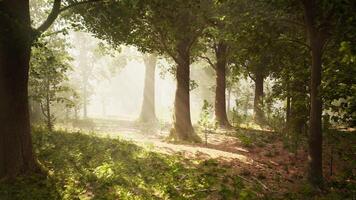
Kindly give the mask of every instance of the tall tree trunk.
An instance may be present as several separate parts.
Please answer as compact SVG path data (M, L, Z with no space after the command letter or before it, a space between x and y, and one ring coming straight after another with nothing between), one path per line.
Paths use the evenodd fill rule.
M228 87L227 100L226 99L227 103L227 108L226 109L228 114L230 112L231 108L231 92L232 88L230 87Z
M145 79L143 95L143 99L140 117L139 121L147 123L148 122L156 122L157 120L155 112L155 70L156 68L157 56L152 54L150 55L145 55L144 57L145 69L146 67L145 74Z
M217 61L215 69L216 71L216 82L215 103L215 117L218 124L221 128L227 128L231 127L227 117L226 110L226 76L227 54L227 50L228 48L226 44L220 41L215 52Z
M200 139L195 133L192 125L190 111L190 58L189 51L185 50L188 49L185 43L181 42L178 46L178 53L176 74L177 84L175 96L174 109L174 127L170 133L170 138L175 140L190 141L196 142L200 140Z
M313 44L312 51L312 59L311 82L311 91L310 95L311 99L310 122L309 143L310 170L309 175L310 181L316 184L320 184L318 182L322 181L322 125L321 121L322 113L322 103L320 95L321 73L321 60L322 50L320 44L316 43L317 44Z
M264 79L263 74L259 71L257 71L255 75L255 88L254 107L254 118L257 124L258 123L264 123L264 119L263 104L263 97L264 93L263 91L264 83Z
M46 85L46 93L45 106L45 110L46 122L48 130L52 131L52 122L50 106L51 101L50 96L50 82L47 78L45 83Z
M87 80L88 79L84 78L84 82L83 95L83 118L86 119L87 117L87 100L88 102L87 97Z
M287 127L290 122L291 112L291 96L290 98L289 94L287 94L286 101L286 121Z
M306 93L302 94L294 95L292 99L291 97L290 108L290 118L288 126L292 131L296 134L302 135L303 131L303 126L305 125L306 121L304 114L309 111L305 108L307 107L302 107L302 102L304 105L306 102L300 98L303 98L300 96L305 94Z
M31 50L30 44L31 38L31 33L29 9L29 0L4 0L0 2L0 95L0 176L0 180L3 179L13 178L22 173L25 173L36 169L36 165L33 153L30 128L28 96L28 82L29 62Z
M287 76L286 89L286 126L288 130L289 126L291 114L291 97L290 84L290 80L289 76L290 76L289 70L287 70L287 74L288 78Z
M322 115L322 109L321 88L322 58L322 53L324 45L326 41L327 36L321 31L323 30L318 30L316 23L316 15L317 3L313 0L304 1L305 21L309 41L309 45L311 49L311 55L312 59L311 72L310 95L311 104L310 111L310 118L309 141L309 172L308 176L310 183L315 186L319 186L323 183L322 164L322 121L321 123Z
M46 104L46 110L47 122L47 126L48 130L52 131L53 126L52 121L51 111L50 104L49 91L47 91Z

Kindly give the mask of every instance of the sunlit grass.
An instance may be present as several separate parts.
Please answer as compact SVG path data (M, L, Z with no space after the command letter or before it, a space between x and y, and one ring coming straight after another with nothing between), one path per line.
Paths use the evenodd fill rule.
M69 133L62 131L48 132L42 129L35 129L33 134L35 151L40 161L50 172L47 177L37 176L19 179L13 184L0 184L0 200L64 199L165 199L235 199L239 196L243 199L256 199L260 194L260 189L245 182L234 173L232 167L222 166L215 160L190 160L178 155L166 155L153 152L127 141L105 137L98 137L93 134L85 134L77 132Z

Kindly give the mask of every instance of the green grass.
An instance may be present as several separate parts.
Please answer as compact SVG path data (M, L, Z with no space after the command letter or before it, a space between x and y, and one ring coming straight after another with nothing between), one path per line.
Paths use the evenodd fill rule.
M326 190L315 194L310 187L304 186L289 193L274 195L275 190L268 194L263 194L259 184L255 184L251 181L245 182L240 176L250 179L251 173L246 170L240 173L236 170L213 159L208 160L186 159L181 154L167 155L153 152L151 147L144 148L124 140L101 137L76 132L72 133L61 131L50 132L36 127L33 132L33 141L36 154L40 162L48 171L48 175L36 175L20 177L14 182L0 184L0 200L54 200L58 199L73 200L86 200L93 199L97 200L156 199L192 199L196 200L203 199L316 199L353 199L355 195L354 172L346 169L335 179L326 183ZM275 140L271 135L252 131L248 133L241 131L236 133L248 145L256 145L256 139L264 143ZM355 166L354 160L349 157L355 150L348 149L347 159L342 156L338 159L344 159L347 167ZM266 179L262 173L256 177L261 180ZM341 148L344 150L351 145L347 144ZM355 141L348 138L348 142Z
M243 182L243 180L233 173L233 169L219 164L216 160L189 160L177 155L165 155L153 152L129 142L123 140L99 137L82 133L48 132L42 129L36 128L33 132L33 139L35 151L39 160L48 170L48 176L38 175L21 177L12 183L0 183L0 200L35 200L78 199L82 200L91 199L176 199L255 199L261 196L258 188Z
M264 131L256 130L240 129L235 130L237 131L225 133L227 135L238 138L243 146L246 147L259 147L263 148L264 147L268 144L275 142L278 138L277 133L273 132Z

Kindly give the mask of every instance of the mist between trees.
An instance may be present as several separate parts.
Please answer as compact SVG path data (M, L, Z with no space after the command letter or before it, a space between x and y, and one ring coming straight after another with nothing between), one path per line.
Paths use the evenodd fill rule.
M355 141L356 109L356 2L351 0L331 1L324 0L268 1L228 0L224 1L202 0L87 0L83 1L61 0L24 0L20 1L0 0L0 190L0 199L26 199L21 192L17 196L11 192L20 186L33 188L28 177L35 176L36 181L56 185L53 198L81 199L79 194L62 188L78 189L85 199L130 199L130 194L140 199L211 199L312 198L351 199L355 197L354 147L351 143ZM127 167L119 168L122 158L111 150L96 148L109 154L111 159L90 160L92 151L83 147L79 137L94 147L93 140L122 152L137 151L143 158L155 151L153 164L166 165L166 173L157 183L141 178ZM54 160L67 158L53 149L63 141L77 147L77 158L87 154L89 164L87 174L81 177L75 162L59 164ZM196 186L164 181L164 177L186 179L184 174L178 178L169 162L179 163L179 168ZM120 169L135 176L138 181L121 183ZM213 171L222 166L224 170L218 175L198 174L206 166ZM107 178L110 194L106 197L101 187L103 177ZM62 176L67 169L74 169L73 175ZM82 178L86 181L86 187L75 182ZM147 165L140 171L144 174L152 168ZM134 156L127 163L142 162ZM76 179L71 187L65 179ZM128 189L130 184L138 187L134 190ZM44 188L37 194L46 196ZM112 139L105 140L99 139L107 135ZM164 182L167 188L157 187ZM270 170L271 162L277 170ZM206 175L206 182L198 183ZM78 138L71 138L77 131ZM126 144L126 140L132 140L132 144ZM189 159L191 163L184 163L184 159ZM99 180L90 180L93 175ZM197 172L199 179L193 178ZM86 165L79 159L80 165Z

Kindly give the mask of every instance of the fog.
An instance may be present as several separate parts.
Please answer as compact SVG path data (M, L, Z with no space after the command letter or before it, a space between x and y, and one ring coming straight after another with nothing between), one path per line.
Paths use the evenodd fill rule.
M86 33L71 32L69 35L71 43L70 55L73 59L72 63L73 70L68 81L76 84L83 85L82 74L92 73L89 77L88 83L87 118L113 119L120 120L137 120L140 114L143 99L143 95L145 72L145 65L142 56L144 55L134 47L122 46L119 51L110 52L111 55L101 55L96 52L100 45L106 42L95 38ZM166 70L171 67L172 62L163 57L158 57L155 74L155 100L156 114L158 119L163 122L171 122L176 85L175 77ZM198 86L191 91L191 112L192 122L196 123L199 118L204 99L208 100L212 105L214 98L214 71L205 63L202 62L198 63L193 63L191 67L191 78ZM79 111L79 116L83 115L83 107ZM230 99L232 106L235 100ZM76 86L80 91L82 86Z
M108 81L102 81L93 86L95 92L90 101L88 109L88 116L95 118L110 118L134 120L137 119L140 113L143 96L145 69L144 63L137 60L129 62L126 67ZM162 120L167 121L171 120L174 98L175 84L171 77L161 78L159 74L159 70L157 70L155 75L156 81L155 85L156 97L156 109L157 117ZM106 101L103 106L103 94L107 97Z

